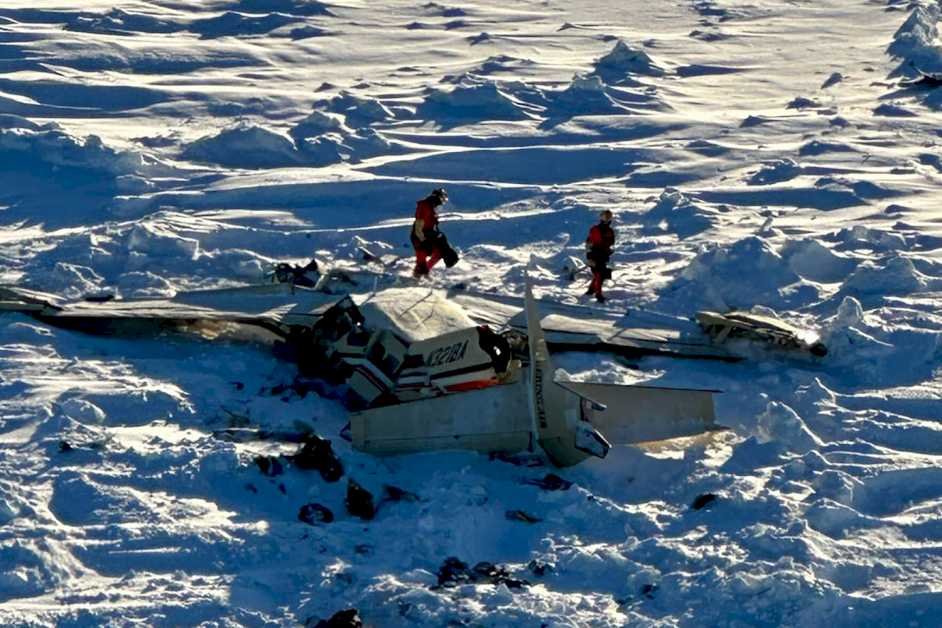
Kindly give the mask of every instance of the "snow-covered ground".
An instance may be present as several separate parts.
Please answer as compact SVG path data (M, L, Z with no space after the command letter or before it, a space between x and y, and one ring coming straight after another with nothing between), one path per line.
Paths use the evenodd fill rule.
M722 389L716 410L729 432L653 449L618 447L608 457L556 472L573 485L553 492L525 482L555 471L458 452L378 459L353 451L339 435L347 413L336 401L292 390L293 368L262 347L176 336L137 339L90 337L8 314L0 322L0 625L311 625L349 607L371 626L939 625L942 608L942 118L940 4L929 0L563 1L474 2L263 0L3 0L0 15L0 280L74 297L107 291L127 297L259 282L274 261L350 263L359 244L404 257L393 270L409 272L407 233L415 201L435 186L449 189L443 227L464 258L440 283L463 281L500 293L519 294L532 255L537 291L545 298L577 303L585 283L569 284L557 272L566 256L577 255L599 208L614 210L619 238L609 303L690 317L697 309L762 306L821 331L832 352L818 363L763 352L736 364L564 355L557 362L576 377ZM294 453L290 442L233 442L212 433L233 426L315 431L333 442L347 475L338 483L285 463L282 474L264 475L254 457ZM343 501L348 476L381 497L387 484L415 494L383 503L372 522L348 514ZM498 575L439 588L437 575L448 557L497 565ZM334 521L305 524L297 514L309 502L329 508ZM691 505L705 493L717 498L700 510ZM522 510L538 522L506 516Z

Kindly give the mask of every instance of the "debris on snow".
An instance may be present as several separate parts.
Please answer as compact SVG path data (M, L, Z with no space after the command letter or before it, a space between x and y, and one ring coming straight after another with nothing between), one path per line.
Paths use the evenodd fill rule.
M317 503L309 503L301 507L298 514L298 519L303 522L313 525L320 523L331 523L334 519L333 513L326 507Z
M348 482L345 503L347 511L354 516L364 520L372 520L376 513L373 495L353 479L348 477Z

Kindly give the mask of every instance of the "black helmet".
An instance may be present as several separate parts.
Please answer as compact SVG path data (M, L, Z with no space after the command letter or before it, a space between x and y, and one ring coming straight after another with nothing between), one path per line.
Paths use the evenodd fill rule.
M448 200L448 194L444 188L437 188L432 191L429 197L434 199L438 201L438 204L445 204Z

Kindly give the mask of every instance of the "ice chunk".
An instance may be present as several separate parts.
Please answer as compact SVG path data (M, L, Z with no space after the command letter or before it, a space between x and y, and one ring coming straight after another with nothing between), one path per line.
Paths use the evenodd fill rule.
M848 275L853 269L855 265L855 261L836 254L817 240L807 239L801 240L791 240L782 248L782 257L787 260L788 265L794 272L803 277L814 281L829 282L839 281Z
M53 122L39 127L17 116L4 116L0 123L0 159L7 169L23 168L34 169L37 165L49 167L65 167L104 173L115 176L139 172L144 166L143 156L138 152L116 150L105 145L99 136L93 135L81 138L70 135Z
M182 157L189 160L216 164L229 167L251 169L299 165L302 161L291 139L273 131L253 125L241 125L231 128L225 129L217 134L204 137L190 144L182 153Z
M751 185L768 185L790 180L798 176L802 173L802 169L793 159L783 159L766 163L747 181Z
M798 453L803 454L822 446L823 442L808 428L802 419L794 410L784 403L773 401L768 404L764 413L758 417L758 436L764 442L778 441L789 449Z
M905 257L897 256L892 258L883 266L876 262L863 262L844 284L844 291L861 294L894 294L914 292L925 288L927 280L915 267L912 261Z
M520 104L491 81L483 83L473 83L459 85L449 92L439 90L433 91L417 109L416 117L432 121L467 120L514 120L525 119L529 117Z
M627 78L629 74L635 74L658 77L664 75L665 71L653 61L651 57L643 50L632 48L622 40L618 40L612 50L597 61L595 65L595 72L606 81L616 80L620 78Z
M199 242L194 239L180 236L169 230L159 225L151 223L139 223L133 227L127 239L127 247L130 252L142 253L151 256L180 256L190 259L195 259L199 254Z

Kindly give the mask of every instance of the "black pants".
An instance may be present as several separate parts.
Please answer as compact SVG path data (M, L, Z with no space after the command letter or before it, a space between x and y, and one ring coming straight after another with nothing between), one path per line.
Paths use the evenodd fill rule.
M590 255L588 257L593 276L590 286L590 290L594 295L602 295L602 287L604 280L611 278L611 270L607 265L609 257L600 255Z

